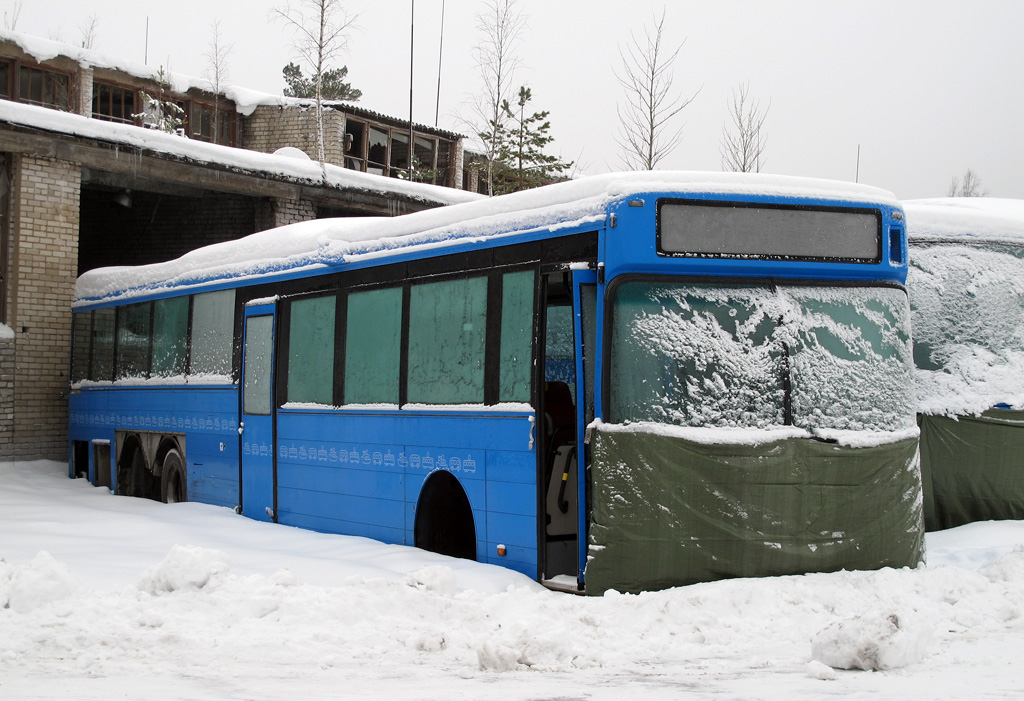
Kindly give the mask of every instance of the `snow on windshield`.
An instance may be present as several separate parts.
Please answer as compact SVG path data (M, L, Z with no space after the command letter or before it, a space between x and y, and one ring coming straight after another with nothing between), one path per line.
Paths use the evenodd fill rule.
M894 431L910 427L914 419L907 301L904 291L894 288L741 287L641 282L628 282L617 289L612 333L611 416L612 421L652 421L682 426L762 429L791 424L805 429Z
M1000 403L1024 407L1024 249L993 244L975 245L937 243L912 245L908 281L911 305L919 407L922 412L934 414L977 414Z

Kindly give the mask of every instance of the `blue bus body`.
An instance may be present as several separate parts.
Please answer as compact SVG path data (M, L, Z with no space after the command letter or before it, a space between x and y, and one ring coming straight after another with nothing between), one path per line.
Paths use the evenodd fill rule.
M282 228L278 236L314 231L308 254L243 260L244 241L168 264L88 273L79 282L69 405L70 472L124 494L174 501L180 498L236 508L244 516L326 532L364 536L498 564L568 589L585 588L588 562L603 549L588 535L596 519L591 432L609 420L611 346L618 291L631 281L754 281L771 290L789 284L902 286L907 276L906 239L899 205L880 191L793 179L659 174L606 177L383 221L348 222L335 238L327 221ZM743 217L801 216L803 211L870 216L865 259L829 256L830 245L811 243L808 256L792 253L805 244L795 239L770 255L671 250L669 217L690 217L671 213L671 202L725 207ZM203 337L218 330L230 336L230 359L206 360ZM182 457L181 483L163 467L169 454ZM685 583L722 575L671 576L650 586ZM197 365L226 368L211 380ZM921 505L908 504L906 519L913 524ZM230 311L214 309L230 297ZM613 587L612 579L587 593Z

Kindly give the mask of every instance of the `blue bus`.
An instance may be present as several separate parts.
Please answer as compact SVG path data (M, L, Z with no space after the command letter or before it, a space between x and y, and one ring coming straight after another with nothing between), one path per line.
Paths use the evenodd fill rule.
M976 521L1024 519L1024 276L1024 200L960 197L905 201L911 257L908 275L917 384L926 530L941 530Z
M322 220L297 224L200 249L170 263L89 271L79 278L73 310L68 471L127 496L226 505L246 517L333 533L357 535L510 567L556 588L575 592L640 591L729 577L915 565L923 558L922 503L912 382L905 227L901 207L887 191L830 181L744 174L638 173L600 176L394 218Z

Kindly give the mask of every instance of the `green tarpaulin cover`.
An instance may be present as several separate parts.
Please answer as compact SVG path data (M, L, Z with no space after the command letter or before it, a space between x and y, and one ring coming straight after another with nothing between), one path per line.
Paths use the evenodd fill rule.
M803 438L786 438L756 445L701 444L676 436L597 427L592 434L592 510L585 580L587 594L600 594L609 589L632 593L731 577L780 575L846 569L915 566L922 561L924 549L921 480L918 466L916 437L881 445L855 448Z
M920 414L922 471L925 499L925 522L927 530L938 530L983 520L1024 520L1024 410L992 409L979 416L960 416L956 418Z

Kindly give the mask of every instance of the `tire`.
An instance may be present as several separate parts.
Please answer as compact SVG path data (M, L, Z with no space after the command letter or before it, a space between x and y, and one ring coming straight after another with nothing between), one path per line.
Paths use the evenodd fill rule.
M175 503L187 501L187 485L186 470L183 458L180 452L172 448L164 457L162 466L161 487L161 500L165 503Z

